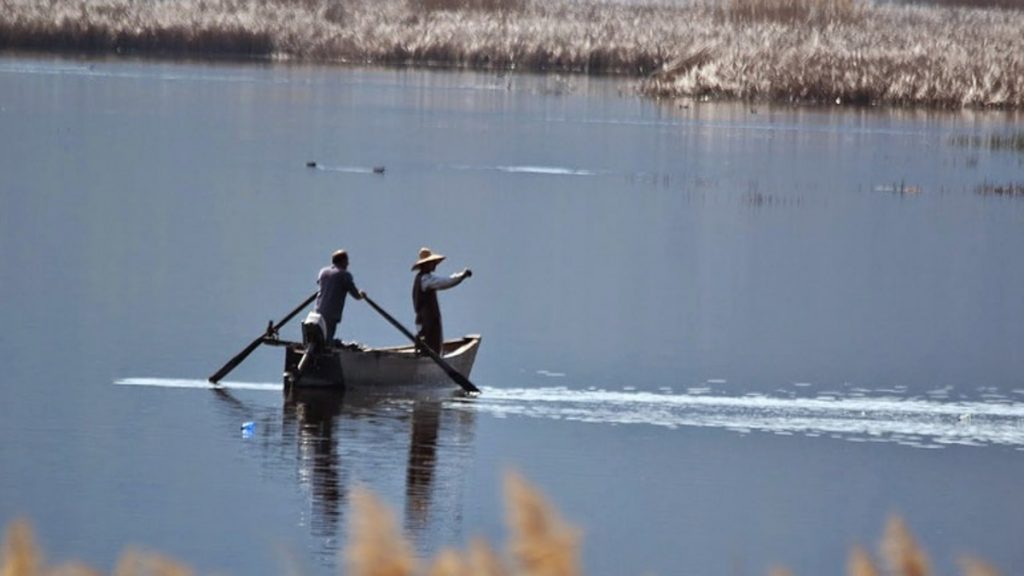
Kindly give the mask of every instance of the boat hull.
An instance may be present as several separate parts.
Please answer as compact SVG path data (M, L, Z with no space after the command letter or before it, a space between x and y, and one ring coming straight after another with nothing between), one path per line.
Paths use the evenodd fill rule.
M310 388L361 389L375 389L413 387L445 388L456 386L450 376L427 355L417 355L413 346L372 349L353 345L332 346L311 356L307 366L300 377L296 378L298 363L307 350L302 343L282 342L286 349L285 358L285 386ZM477 335L470 335L457 340L445 341L443 355L445 361L460 373L468 378L473 366L481 338Z

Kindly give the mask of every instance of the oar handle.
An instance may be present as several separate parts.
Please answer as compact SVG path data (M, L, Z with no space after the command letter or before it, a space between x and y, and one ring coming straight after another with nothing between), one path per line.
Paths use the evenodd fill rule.
M406 328L368 296L364 295L364 300L376 311L407 337L415 343L418 343L416 336Z
M446 373L452 379L467 392L478 393L481 391L462 374L444 360L440 355L425 344L418 347L428 354ZM363 299L376 311L390 323L400 331L415 344L421 344L417 338L412 333L368 296L364 294Z
M251 354L266 338L271 337L276 334L279 329L307 306L314 301L320 291L315 292L276 324L268 326L266 333L261 335L250 343L249 345L231 359L208 379L211 383L215 384L223 378L235 368Z
M297 307L275 325L273 327L273 332L277 332L280 328L315 300L319 294L319 291L316 291Z

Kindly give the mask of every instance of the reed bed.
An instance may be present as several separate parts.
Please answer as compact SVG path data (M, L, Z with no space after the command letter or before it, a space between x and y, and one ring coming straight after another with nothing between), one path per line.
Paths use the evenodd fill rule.
M916 6L864 5L858 10L836 12L837 16L823 24L820 18L805 23L768 20L727 24L729 35L723 38L720 32L703 37L691 52L642 83L643 91L654 96L713 98L727 97L754 100L839 104L990 108L1019 108L1024 106L1024 36L1018 32L1024 24L1022 12L955 9ZM1004 42L1013 47L1006 52L996 44ZM693 61L697 51L705 55Z
M636 89L652 97L744 99L766 101L979 108L1024 108L1024 11L870 3L866 0L695 0L679 3L623 4L593 0L131 0L0 0L0 48L121 53L220 55L327 62L614 74L637 78Z
M517 474L507 474L505 482L506 511L510 536L506 551L500 554L483 540L474 540L465 551L443 550L432 560L424 562L414 556L412 545L405 539L391 511L370 491L358 488L353 495L353 513L350 521L348 546L344 554L347 575L356 576L581 576L580 551L581 532L564 521L540 492ZM851 549L846 568L847 576L930 576L934 574L928 557L901 517L893 516L887 522L877 558L859 545ZM27 521L15 521L8 528L5 544L0 554L0 576L100 576L99 572L79 562L49 567L36 546ZM185 565L157 554L128 550L118 562L112 576L191 576L193 572ZM962 557L960 563L962 576L999 576L999 570L976 557ZM795 576L785 567L774 567L766 571L767 576Z
M768 21L802 25L826 25L835 21L855 21L862 17L865 5L859 0L725 0L710 4L719 20L738 22L755 23Z
M1024 198L1024 182L992 183L986 182L975 187L975 193L981 196L993 196L1013 198Z
M991 134L984 136L957 135L951 138L951 142L955 145L970 148L980 148L992 150L1009 150L1024 153L1024 131L1010 134Z
M916 3L930 5L977 8L999 8L1017 10L1024 8L1024 4L1019 0L901 0L906 3Z

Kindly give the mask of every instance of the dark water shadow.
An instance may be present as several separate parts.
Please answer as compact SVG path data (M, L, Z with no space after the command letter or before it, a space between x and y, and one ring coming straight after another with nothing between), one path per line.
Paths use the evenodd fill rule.
M344 519L350 493L359 484L378 491L377 481L385 483L404 471L404 527L418 548L424 548L426 541L435 537L441 522L447 530L461 531L461 527L449 524L461 518L462 514L434 513L439 461L445 449L459 453L471 447L476 415L464 410L445 410L446 402L464 397L463 393L446 390L393 390L386 394L294 389L284 394L280 412L274 413L247 404L225 389L214 389L214 394L233 417L255 421L250 438L256 446L264 468L281 470L294 479L297 492L306 488L311 499L311 533L331 546L324 550L323 559L329 564L337 561L337 544L344 535ZM446 468L458 468L459 457L445 458ZM461 469L446 470L461 477Z

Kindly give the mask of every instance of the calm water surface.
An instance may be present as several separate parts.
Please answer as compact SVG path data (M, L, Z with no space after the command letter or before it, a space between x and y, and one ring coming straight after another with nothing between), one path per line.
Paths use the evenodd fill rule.
M108 571L126 546L137 545L179 558L205 573L318 575L342 572L352 491L365 485L383 497L423 557L481 535L500 546L506 541L501 477L509 470L522 472L583 532L582 555L587 574L753 575L783 564L799 574L840 573L853 543L875 549L888 514L902 513L944 574L963 552L987 558L1008 574L1024 574L1024 496L1019 483L1024 474L1024 199L977 194L978 186L1024 182L1024 154L954 145L954 137L1017 133L1024 119L1000 113L944 113L650 102L614 80L308 67L6 57L0 58L0 387L0 522L29 517L50 559L80 559ZM356 282L394 315L411 324L409 267L423 244L449 256L442 272L472 266L474 277L442 297L447 334L484 334L473 379L485 392L471 401L431 394L388 398L282 397L280 349L258 350L215 392L204 378L315 289L315 273L336 247L348 248ZM370 345L399 344L402 336L363 303L348 303L343 337Z

